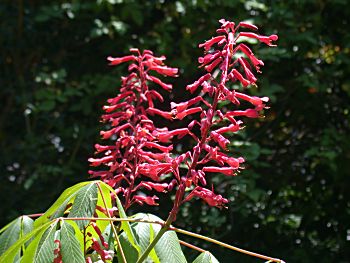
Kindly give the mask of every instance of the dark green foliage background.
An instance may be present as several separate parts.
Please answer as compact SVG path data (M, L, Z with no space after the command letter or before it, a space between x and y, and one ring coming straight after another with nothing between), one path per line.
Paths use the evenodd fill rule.
M224 18L235 21L250 20L262 28L261 34L279 34L278 48L270 49L263 45L257 45L254 52L266 62L257 90L251 89L251 94L267 95L272 99L264 120L249 122L244 132L234 137L231 150L242 153L247 159L246 170L238 177L230 178L220 175L212 178L217 190L232 201L228 210L219 210L208 207L197 201L185 205L176 225L252 250L284 259L289 262L350 262L350 146L349 130L350 112L350 36L348 31L350 12L346 0L322 1L269 1L257 0L247 1L195 0L189 1L73 0L69 1L7 0L0 2L0 173L1 226L18 215L45 211L63 189L87 178L87 158L93 154L93 144L98 141L99 117L104 101L118 92L119 78L126 68L108 68L105 58L109 55L119 56L127 53L130 47L146 48L167 56L169 65L181 68L181 77L175 81L174 93L168 100L185 101L184 87L202 73L197 68L197 57L202 53L196 46L213 35L219 18ZM223 262L258 262L254 259L189 239L205 249L209 249ZM169 199L165 199L153 212L165 218L169 209Z

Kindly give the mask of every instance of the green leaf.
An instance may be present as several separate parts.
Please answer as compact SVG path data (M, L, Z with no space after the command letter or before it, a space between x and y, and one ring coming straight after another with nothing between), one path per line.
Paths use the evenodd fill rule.
M96 208L97 200L98 190L96 182L94 182L90 184L85 186L79 190L75 198L73 205L69 214L70 217L92 217L94 213ZM80 220L76 222L80 229L84 229L89 223L89 220Z
M23 236L24 236L30 232L33 228L33 220L27 216L22 216L17 218L4 227L4 232L0 237L0 255L1 255L13 244ZM25 246L23 246L23 251L25 248Z
M108 245L108 249L110 250L114 250L114 241L115 243L114 233L112 228L110 224L105 228L105 229L103 233L102 234L105 241Z
M33 229L34 224L34 220L31 218L27 216L22 216L21 219L21 237L26 235L32 231ZM29 240L25 245L26 246L28 246L30 242Z
M20 238L21 228L21 217L15 219L8 227L0 237L0 256Z
M139 254L141 250L141 249L136 240L135 235L133 231L130 226L129 222L125 221L121 222L121 229L125 231L126 234L129 241L138 252ZM119 199L117 195L116 196L116 202L119 213L120 218L128 218Z
M137 249L135 247L130 241L125 232L123 232L119 237L120 242L124 253L125 259L126 257L127 262L136 262L139 254ZM119 248L117 250L117 254L118 262L123 262Z
M178 237L174 231L167 231L160 239L151 252L149 256L155 262L179 263L183 263L187 262L187 261L182 251L180 246ZM139 243L143 251L154 238L162 227L158 224L135 223L131 225L137 234ZM139 213L135 215L135 218L151 220L152 221L165 222L157 216L150 214ZM148 233L146 232L149 228ZM149 225L145 226L142 225Z
M78 221L68 220L64 221L73 227L75 232L75 236L78 241L80 245L80 248L83 252L84 250L84 235L82 231L80 229L77 224Z
M55 246L54 242L55 238L55 233L57 229L57 222L55 222L55 223L51 225L49 229L46 230L41 239L35 254L35 261L33 262L40 263L53 262L54 258L54 252Z
M75 236L75 232L73 227L71 225L64 221L62 221L61 230L61 250L62 258L63 262L76 263L83 263L85 262L83 250L82 252L79 242Z
M71 201L77 194L80 189L88 184L92 184L91 180L90 182L83 182L75 185L65 190L52 206L40 217L36 220L35 219L34 227L37 227L49 221L54 218L57 218L63 215L64 212L69 201Z
M203 252L191 263L219 263L219 262L210 252L206 251L204 252Z
M10 222L6 225L0 230L0 234L6 230L13 224L16 222L17 218L15 219L14 220Z
M2 254L0 258L0 262L13 262L15 257L20 251L21 247L29 240L41 231L44 231L53 223L50 221L38 227L33 229L33 231L32 231L23 237L22 237L18 240Z
M33 226L34 220L31 218L27 216L21 216L21 236L24 236L33 230Z
M141 250L141 254L143 253L154 238L154 233L153 229L149 223L142 223L134 222L136 223L131 223L131 227L136 236L136 239L139 246ZM158 257L153 248L148 257L152 260L152 262L156 263L160 262ZM147 214L142 213L138 213L132 218L139 219L148 219Z
M108 185L102 182L98 182L98 183L100 187L101 191L98 191L98 196L97 205L99 205L101 207L105 207L105 202L108 210L109 209L112 208L112 204L111 193L115 192L113 191L115 190ZM101 231L104 231L108 225L110 225L109 221L101 220L97 220L96 224ZM100 218L108 218L108 216L100 211L98 210L96 210L97 216ZM104 202L103 200L104 198Z
M42 229L37 235L27 242L29 244L26 249L24 253L22 259L21 257L21 262L29 262L33 261L34 256L35 258L36 251L39 245L41 239L46 230L47 229Z

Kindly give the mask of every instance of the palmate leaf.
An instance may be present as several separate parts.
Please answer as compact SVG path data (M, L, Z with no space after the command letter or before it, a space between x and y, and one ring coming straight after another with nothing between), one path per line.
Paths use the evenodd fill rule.
M57 218L63 215L64 212L68 203L75 197L80 189L85 186L89 184L96 183L92 181L89 182L83 182L75 185L65 190L50 208L40 217L36 220L35 219L34 227L37 227L51 220L52 219Z
M3 234L0 237L0 255L1 255L13 244L22 237L29 233L33 228L33 221L30 217L26 216L22 216L18 218L17 218L11 222L6 226L3 228L4 230ZM25 250L25 244L21 247Z
M42 263L53 262L55 245L54 243L56 230L57 230L57 222L55 222L47 229L41 238L37 249L35 255L35 260L34 262L38 263Z
M51 224L56 223L54 222L50 222L50 221L34 229L26 235L20 238L0 256L0 262L12 263L17 255L20 253L21 248L27 241L31 239L37 235L39 235L45 231ZM26 252L30 252L28 248Z
M78 241L80 245L80 248L83 252L84 248L84 236L83 231L81 231L77 224L78 221L68 220L65 221L65 222L73 227L75 234L75 236ZM86 244L88 243L85 239ZM90 231L86 231L86 233L88 232Z
M21 262L32 262L35 257L35 254L39 245L40 242L43 235L46 231L46 229L42 229L42 230L38 232L35 236L28 241L26 242L30 244L26 248L25 252L21 258Z
M22 216L21 219L21 237L26 235L32 231L34 226L34 220L31 218L27 216ZM30 241L28 241L23 248L24 248L25 251L25 247L29 245Z
M0 237L0 256L20 238L21 226L21 218L19 217L10 223L10 225L8 225L8 227Z
M154 238L154 231L151 224L147 223L142 223L134 222L136 223L131 223L131 227L136 236L136 238L137 242L140 247L141 251L141 255L144 252L150 243ZM148 258L149 258L155 263L159 263L160 261L157 255L156 254L154 249L149 253ZM134 214L133 218L138 219L149 219L147 215L143 213L139 213L135 215Z
M112 208L112 200L111 195L114 191L115 190L105 183L101 182L99 182L98 197L97 204L101 207L105 208L105 202L108 210ZM110 225L109 221L102 220L98 220L97 219L96 224L101 231L104 231L108 225ZM108 216L104 213L98 210L96 210L97 216L100 218L108 218Z
M74 201L73 205L69 214L69 217L92 217L94 213L96 208L98 191L97 183L93 181L93 183L87 185L82 188L78 191ZM76 222L80 229L84 229L89 223L89 221L87 220L78 220Z
M130 222L125 221L121 222L121 228L126 234L128 240L131 244L138 252L139 256L140 254L141 249L135 237L135 234L130 225L129 223ZM128 218L125 212L120 200L117 195L115 195L116 199L116 202L120 218ZM114 193L114 190L113 191Z
M178 237L174 231L167 231L161 238L152 250L149 255L153 262L181 263L187 263L186 259L182 251L180 246ZM138 243L141 249L141 254L153 240L161 228L160 224L137 223L133 223L131 226L135 233L137 237ZM163 222L160 218L151 214L137 213L134 218L154 221Z
M160 262L177 263L186 263L187 261L181 249L180 245L179 240L175 231L168 231L164 233L164 234L159 240L155 246L154 249L160 261ZM154 232L155 237L161 228L161 226L157 224L151 224L152 228ZM149 220L156 221L163 221L158 217L156 216L151 214L147 214L149 218Z
M75 232L73 227L71 225L64 221L62 221L60 234L61 248L61 253L63 262L76 263L83 263L85 262L83 250L82 252L79 242L75 236Z
M204 252L203 252L191 263L219 263L219 262L210 252L206 251Z
M136 248L131 244L125 232L123 232L119 237L120 243L122 247L126 261L129 262L136 262L138 258L138 252ZM117 248L117 254L118 262L123 262L119 248Z

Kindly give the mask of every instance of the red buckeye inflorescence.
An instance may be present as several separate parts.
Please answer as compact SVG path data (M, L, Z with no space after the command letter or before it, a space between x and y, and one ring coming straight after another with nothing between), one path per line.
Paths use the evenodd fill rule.
M109 57L110 65L117 65L124 62L131 62L129 68L130 76L122 78L122 85L119 96L108 100L108 105L103 108L106 113L101 120L110 124L109 130L100 132L104 140L110 139L113 143L109 145L95 145L96 153L103 153L102 157L89 159L92 166L104 166L108 168L101 171L88 171L94 177L99 177L117 190L124 197L126 209L133 203L156 205L158 197L154 195L139 194L139 190L152 190L156 192L164 192L176 189L174 205L170 216L175 220L179 205L195 197L202 198L209 206L224 207L228 200L207 187L207 173L221 173L227 176L234 176L242 168L243 157L232 157L227 151L227 146L231 143L227 136L243 128L243 117L259 118L268 101L267 97L250 96L238 90L234 83L240 83L244 88L257 83L255 72L261 73L260 68L265 64L258 59L247 45L243 43L245 38L255 39L270 46L278 39L277 35L262 36L252 32L244 32L240 30L259 30L255 25L242 22L238 24L221 19L221 26L217 31L218 35L198 46L204 49L204 56L198 58L201 67L207 72L193 83L185 87L189 92L198 94L187 101L171 104L171 110L165 111L156 108L154 100L164 101L162 95L154 89L149 88L151 83L169 92L173 87L150 73L173 77L177 76L178 69L168 67L163 64L165 57L155 57L151 51L146 50L142 54L136 49L131 49L132 55L119 58ZM199 120L194 120L186 127L170 130L166 127L157 129L149 116L158 115L169 120L181 120L196 113ZM179 138L190 135L195 141L194 149L177 155L171 154L174 146L170 144L174 136ZM241 109L241 101L247 102L251 107ZM229 102L232 106L219 107L221 101ZM166 182L162 181L165 176L170 174L174 176Z

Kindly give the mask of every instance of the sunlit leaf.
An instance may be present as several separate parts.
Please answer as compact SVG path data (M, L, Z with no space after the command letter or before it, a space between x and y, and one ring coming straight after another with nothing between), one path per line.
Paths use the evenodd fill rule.
M69 214L69 217L92 217L95 211L97 200L98 190L97 185L95 182L85 186L79 190L74 200L74 202ZM77 220L79 221L75 221L81 230L89 224L89 220Z
M75 232L73 227L71 225L64 221L62 221L61 228L61 241L61 250L62 258L63 262L76 263L83 263L85 262L83 250L82 252L79 242L75 236Z
M202 252L193 262L194 263L219 263L219 261L208 251L204 251L206 252Z

